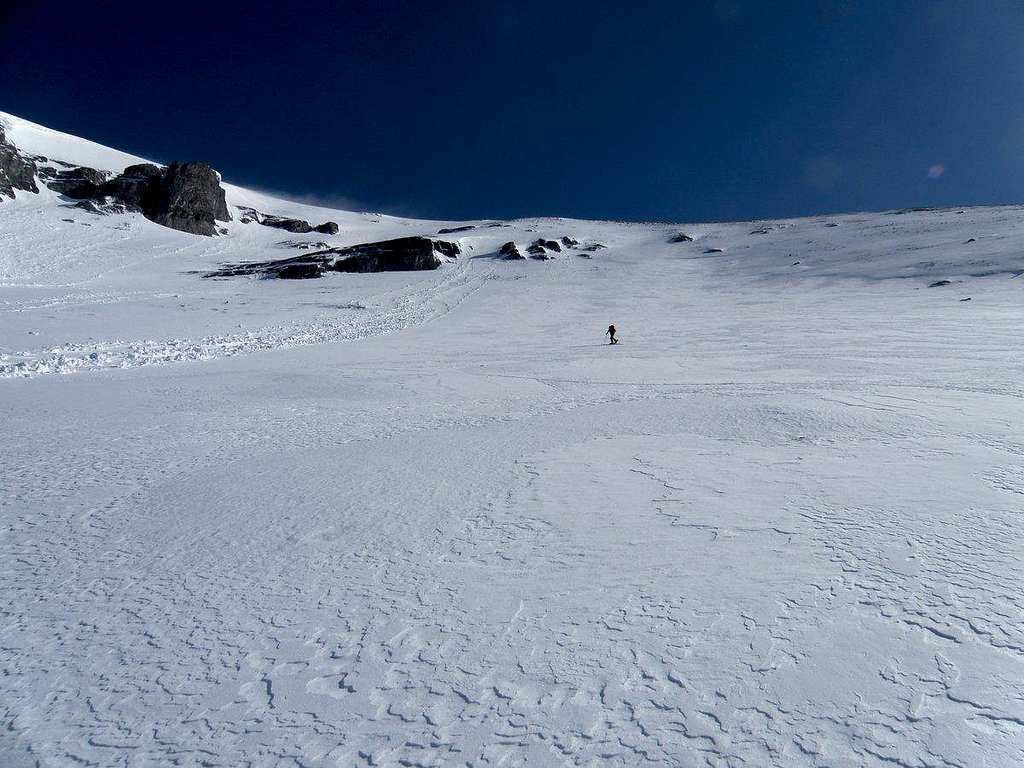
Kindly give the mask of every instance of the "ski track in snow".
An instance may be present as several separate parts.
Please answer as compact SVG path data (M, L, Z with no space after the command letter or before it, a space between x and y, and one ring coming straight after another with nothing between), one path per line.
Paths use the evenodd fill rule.
M473 275L464 264L441 271L438 280L420 285L415 289L388 299L384 304L340 322L336 312L315 321L287 326L273 326L245 333L192 339L128 341L117 340L97 343L69 344L39 350L0 354L0 378L31 377L49 374L64 374L93 369L122 368L214 359L303 345L355 340L395 332L439 317L473 293L489 276L488 272Z

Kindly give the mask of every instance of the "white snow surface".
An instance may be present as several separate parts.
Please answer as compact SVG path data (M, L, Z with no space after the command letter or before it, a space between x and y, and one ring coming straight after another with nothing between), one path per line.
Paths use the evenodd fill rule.
M319 280L202 279L197 273L223 263L297 255L282 240L352 244L457 225L312 208L225 185L235 221L212 239L165 229L136 215L92 216L47 190L0 202L0 662L0 766L752 766L1009 768L1024 763L1024 354L1024 207L893 212L696 226L530 219L453 234L465 252L436 271L323 277ZM0 114L13 142L31 153L116 171L139 159ZM586 255L568 249L549 262L495 260L500 243L566 236L609 246ZM338 236L298 235L238 221L236 205L341 225ZM623 342L609 347L601 334L613 322ZM695 241L667 243L680 230Z

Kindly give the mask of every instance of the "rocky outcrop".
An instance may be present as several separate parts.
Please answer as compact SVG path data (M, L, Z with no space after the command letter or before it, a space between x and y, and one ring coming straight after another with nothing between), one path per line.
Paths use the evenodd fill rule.
M142 211L144 202L149 208L149 199L155 196L154 192L163 174L161 168L154 164L143 163L127 167L121 174L101 185L96 192L96 197L111 197L135 210Z
M3 127L0 125L0 196L14 198L16 189L35 193L39 191L35 181L37 170L35 163L30 159L22 156L12 144L8 142Z
M578 241L568 236L564 236L560 238L561 244L568 248L575 248L579 245Z
M224 191L220 184L220 177L210 166L200 162L172 162L154 190L154 196L143 209L143 214L157 223L179 230L196 234L211 235L215 233L214 220L230 221L231 217L226 204Z
M312 232L314 228L305 220L294 219L270 215L265 215L258 221L261 225L284 230L292 233L303 234Z
M339 227L336 222L328 221L316 226L311 225L308 221L263 213L253 208L239 206L241 213L240 221L244 223L256 223L266 226L284 230L296 234L305 234L313 232L332 235L339 233Z
M218 174L207 164L200 162L183 162L175 161L165 168L146 163L129 166L119 176L98 185L93 194L86 196L96 198L110 198L132 210L140 211L146 218L167 227L199 235L212 235L217 232L215 221L231 221Z
M475 225L466 225L462 226L448 228L443 228L438 230L437 234L450 234L468 231L475 229Z
M671 243L676 243L693 242L694 238L690 235L686 233L680 232L671 237L668 242Z
M435 240L427 237L413 236L384 241L327 249L286 259L267 262L229 265L204 277L223 277L245 275L287 279L305 279L319 277L329 271L357 273L395 271L429 270L439 268L444 257L451 258L457 257L461 250L457 243Z
M443 256L454 259L461 253L461 248L458 243L454 242L439 240L432 240L433 246L435 251ZM407 240L412 238L403 238Z
M561 246L557 240L546 240L542 238L539 238L531 244L531 247L536 246L549 250L557 252L561 252Z
M108 180L108 174L89 167L68 165L62 171L52 167L40 167L38 171L39 177L48 188L73 199L82 200L97 197L100 187Z
M323 271L320 265L313 263L299 263L288 265L278 270L274 276L280 279L302 279L319 278Z
M502 245L499 250L498 253L504 260L525 260L526 257L520 252L515 242L509 241Z
M425 237L408 237L386 241L353 246L339 250L331 269L343 272L370 272L436 269L442 263L439 255L450 256L457 254L459 249L457 244L441 241L435 241Z

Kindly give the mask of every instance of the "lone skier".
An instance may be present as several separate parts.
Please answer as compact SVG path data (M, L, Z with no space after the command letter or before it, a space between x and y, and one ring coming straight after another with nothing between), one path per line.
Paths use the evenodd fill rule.
M610 344L614 345L618 343L618 341L616 338L616 329L614 325L610 325L606 333L610 338Z

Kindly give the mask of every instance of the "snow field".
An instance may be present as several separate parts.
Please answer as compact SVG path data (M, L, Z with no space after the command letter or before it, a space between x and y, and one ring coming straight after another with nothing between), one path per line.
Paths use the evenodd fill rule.
M1020 528L1024 488L1020 336L1024 210L1013 208L910 212L684 227L540 219L460 234L466 253L433 273L331 276L317 281L202 280L194 271L282 252L281 233L236 223L215 240L168 232L140 219L66 224L58 198L0 202L0 372L5 446L0 456L0 765L149 766L552 765L1009 767L1024 761L1024 579ZM339 243L434 232L446 223L311 212L298 205L280 213L340 221ZM588 259L567 253L550 262L499 262L491 256L501 242L564 234L609 245ZM609 348L600 334L614 321L623 344ZM693 233L694 243L667 243L678 230Z

